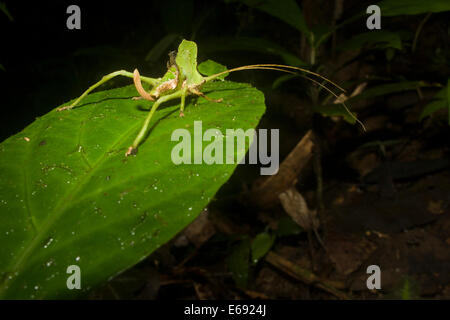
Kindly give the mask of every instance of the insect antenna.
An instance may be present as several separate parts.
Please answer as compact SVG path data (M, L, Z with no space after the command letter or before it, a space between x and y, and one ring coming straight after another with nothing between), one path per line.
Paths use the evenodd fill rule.
M319 74L303 68L291 66L275 64L254 64L256 65L251 65L234 68L212 75L204 78L207 81L212 80L222 75L233 72L245 70L274 70L301 76L302 77L311 81L319 86L324 89L336 98L338 99L340 97L338 95L326 86L318 81L310 77L295 71L300 71L309 74L313 75L329 83L335 87L343 92L347 91L332 81L323 76ZM364 131L366 131L364 124L350 111L345 102L340 102L350 116L359 124L360 124Z

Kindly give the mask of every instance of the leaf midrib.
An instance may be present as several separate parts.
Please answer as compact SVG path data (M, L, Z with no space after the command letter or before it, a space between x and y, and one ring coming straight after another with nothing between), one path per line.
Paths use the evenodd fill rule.
M114 143L110 146L93 166L91 170L87 171L86 173L73 188L68 190L66 193L55 206L52 212L44 222L41 228L28 245L24 247L21 254L16 256L18 258L11 260L10 269L13 272L19 272L25 265L24 261L29 257L33 250L44 239L54 222L55 223L70 203L71 198L78 193L80 189L98 169L100 165L107 157L108 153L126 140L132 133L136 131L138 126L142 125L142 122L138 122L133 126ZM3 284L0 285L0 297L3 291L4 292L9 279L6 278ZM42 130L38 133L41 134Z

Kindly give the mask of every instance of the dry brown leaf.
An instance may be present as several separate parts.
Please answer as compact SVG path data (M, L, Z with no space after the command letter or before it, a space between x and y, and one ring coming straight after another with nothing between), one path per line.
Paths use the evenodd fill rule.
M309 210L306 202L302 195L294 188L291 188L280 194L279 193L279 198L284 209L293 220L301 227L306 230L313 230L319 228L319 222L316 210Z
M344 102L350 98L360 94L364 89L367 85L367 82L365 82L358 85L349 97L344 94L345 93L340 94L338 98L332 103L336 104L339 104Z

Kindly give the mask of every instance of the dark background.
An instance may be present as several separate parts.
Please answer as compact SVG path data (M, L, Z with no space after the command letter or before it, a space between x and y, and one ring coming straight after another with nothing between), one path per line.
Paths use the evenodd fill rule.
M287 82L274 91L271 84L279 75L263 71L248 71L231 75L232 80L249 82L265 93L268 108L260 127L281 129L281 158L285 157L309 129L313 129L322 145L321 157L324 190L322 231L328 252L312 241L319 265L317 274L347 282L348 290L364 270L356 268L352 274L339 274L349 261L378 258L385 264L391 287L385 297L398 297L400 276L394 271L401 268L413 284L415 297L450 298L450 225L449 214L450 174L448 168L450 134L446 110L442 110L426 120L419 121L419 114L439 90L439 86L424 88L420 100L416 91L387 94L352 105L369 130L363 132L359 126L314 114L309 109L311 96L306 85L299 90L298 82ZM199 62L210 58L231 67L255 63L285 63L278 56L246 50L224 51L210 46L211 41L225 37L245 36L271 40L306 61L305 44L298 31L274 17L236 2L216 1L5 1L14 22L0 12L0 62L6 70L0 70L0 141L19 132L39 116L76 97L105 74L122 69L132 71L137 67L144 76L159 77L166 70L167 52L176 48L182 38L195 40L199 48ZM247 202L246 196L254 181L246 179L249 167L239 166L234 176L219 194L212 209L216 234L191 256L186 269L171 270L193 252L170 243L125 276L139 282L134 291L116 289L120 297L131 298L293 298L336 298L317 289L301 285L293 278L263 264L254 268L250 290L237 289L230 276L214 278L212 274L223 273L224 260L233 244L248 235L253 236L266 229L277 234L275 249L279 254L301 265L311 251L311 240L305 233L284 235L277 233L277 223L286 215L279 204L270 208ZM342 29L318 51L318 63L312 67L352 91L357 83L368 80L370 88L380 84L407 80L446 85L449 73L449 13L436 13L425 23L416 52L411 52L411 37L405 36L404 48L395 52L393 59L387 59L388 50L334 51L335 46L366 30L365 16ZM330 23L333 13L333 1L306 1L296 1L303 7L309 27ZM382 27L394 32L414 34L425 15L403 16L382 19ZM312 209L320 208L316 195L317 170L311 163L297 186ZM375 1L347 0L338 23L362 11ZM145 61L146 56L159 40L172 32L178 39L152 61ZM66 8L74 3L81 7L81 30L68 30ZM384 153L378 147L354 151L366 143L403 140L399 146L386 144ZM361 236L360 221L369 221L382 233ZM131 84L131 80L118 78L103 85L104 89ZM368 242L378 245L378 250L367 256L362 249ZM438 217L429 218L430 203L440 204ZM186 279L201 285L206 293L201 297L198 289L186 284ZM384 297L379 293L369 293L357 293L358 298ZM100 290L94 298L111 298L111 292ZM406 255L396 266L394 258L399 251ZM343 220L336 218L340 209L351 217ZM407 235L397 221L407 221ZM341 199L346 207L336 208L336 199ZM162 280L156 285L152 282L153 276ZM395 218L383 216L387 212L396 214ZM412 165L404 170L406 161ZM356 229L359 235L349 234Z

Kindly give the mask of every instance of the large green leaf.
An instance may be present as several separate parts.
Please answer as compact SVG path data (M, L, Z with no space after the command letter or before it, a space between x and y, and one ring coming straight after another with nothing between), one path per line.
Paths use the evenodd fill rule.
M446 0L434 0L430 1L420 0L384 0L376 4L381 7L381 14L384 16L411 15L413 15L431 12L441 12L450 10L450 1Z
M212 98L224 98L224 103L213 103L200 98L189 99L184 118L178 116L179 101L163 105L155 114L150 134L140 147L136 156L125 157L124 153L138 132L147 114L141 107L147 108L147 102L131 100L137 91L131 86L88 95L79 108L61 112L52 111L35 121L21 132L0 143L0 298L70 298L84 295L92 288L139 262L189 224L208 203L233 172L237 164L187 164L175 165L171 160L171 149L180 142L170 140L174 129L183 128L194 134L194 121L202 120L203 129L218 128L217 137L227 129L241 128L245 130L256 127L265 109L263 94L246 84L239 84L225 81L205 84L204 91ZM68 290L65 284L69 275L66 271L69 265L78 265L81 269L81 290ZM211 142L203 142L203 149ZM243 156L242 150L236 160Z

